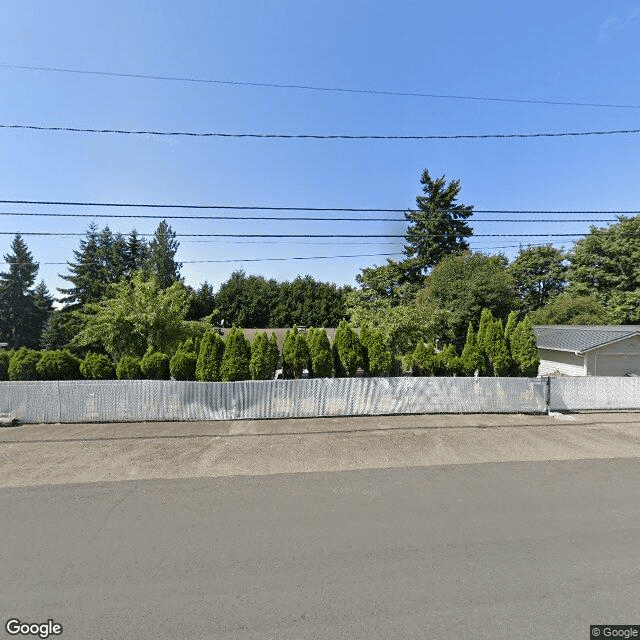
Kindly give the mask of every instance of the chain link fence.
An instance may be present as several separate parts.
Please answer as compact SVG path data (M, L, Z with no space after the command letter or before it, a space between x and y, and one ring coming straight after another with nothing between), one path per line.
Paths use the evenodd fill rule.
M545 380L521 378L436 378L392 377L257 381L212 383L138 380L134 381L94 381L0 382L0 415L29 423L139 421L183 421L351 416L397 414L474 413L543 413L546 409Z
M589 410L640 410L640 378L630 377L565 377L565 378L550 378L550 409L554 411Z

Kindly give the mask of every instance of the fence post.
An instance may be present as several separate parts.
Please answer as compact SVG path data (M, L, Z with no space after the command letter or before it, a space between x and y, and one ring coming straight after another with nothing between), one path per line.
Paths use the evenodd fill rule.
M550 407L551 385L551 377L547 376L546 380L545 391L545 396L546 414L549 415L550 411Z

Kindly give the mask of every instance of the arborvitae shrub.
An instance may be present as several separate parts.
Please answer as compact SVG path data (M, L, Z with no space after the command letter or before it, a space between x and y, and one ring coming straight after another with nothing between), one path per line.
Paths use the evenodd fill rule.
M278 367L280 356L277 337L274 331L269 339L269 348L270 366L272 370L274 376Z
M412 375L417 376L432 376L435 374L438 363L438 356L432 343L427 344L423 341L420 341L417 346L413 354L412 361Z
M40 379L45 380L63 380L76 379L80 377L79 365L80 361L70 352L66 350L52 350L50 351L42 351L36 366L36 371Z
M354 376L358 368L364 364L363 353L363 348L357 335L350 324L348 324L345 320L341 320L335 334L334 343L341 368L349 377Z
M256 333L251 344L251 356L249 366L251 376L253 380L266 380L273 379L275 372L275 368L273 365L273 358L270 341L265 331L257 332Z
M251 375L249 367L250 359L251 355L249 343L240 328L234 327L229 332L226 337L223 357L220 372L222 381L238 381L251 379Z
M132 356L123 356L118 363L116 369L116 375L118 379L125 380L142 379L143 376L139 360Z
M537 375L540 359L535 334L530 319L526 316L516 327L512 335L511 346L512 344L512 357L516 362L522 375L532 377Z
M369 374L373 376L387 376L391 374L394 364L394 359L390 345L382 330L372 331L368 339L368 343L365 350L368 352L368 365Z
M333 372L333 359L330 344L325 329L315 329L306 335L311 363L311 373L315 378L331 377Z
M170 374L175 380L188 381L195 380L197 357L193 351L179 349L173 356L170 361Z
M141 360L140 364L142 372L146 379L157 380L168 380L170 377L170 360L169 356L163 353L149 350L145 354Z
M221 381L220 370L225 347L224 342L218 332L213 330L208 330L205 334L201 341L196 366L196 380L201 381Z
M462 373L464 375L470 376L474 375L476 371L482 372L484 361L483 357L476 343L476 339L471 322L469 322L466 340L460 360Z
M287 332L283 346L282 356L283 362L283 369L286 377L298 379L301 378L304 370L310 368L310 361L309 352L306 339L304 334L299 333L295 325L291 330Z
M510 311L505 328L504 334L508 349L510 350L510 346L511 336L516 327L518 323L518 315L516 311Z
M461 360L457 355L455 348L452 344L448 344L436 355L436 374L440 376L448 376L459 375L462 370Z
M362 324L359 333L359 339L362 347L363 361L362 367L367 375L377 375L379 374L372 373L370 369L369 355L369 350L373 337L374 333L366 322Z
M8 374L9 380L15 381L26 380L36 380L41 379L36 367L42 353L25 347L22 347L14 352L10 359L8 369Z
M9 379L8 374L8 369L10 360L12 355L12 351L0 351L0 381L5 381Z
M497 377L501 377L507 375L512 362L510 355L507 349L504 333L502 326L502 321L499 319L488 325L485 335L485 352L488 357L493 375Z
M106 355L91 353L86 355L84 359L80 364L80 372L84 378L95 380L113 380L116 376L116 371L113 362Z

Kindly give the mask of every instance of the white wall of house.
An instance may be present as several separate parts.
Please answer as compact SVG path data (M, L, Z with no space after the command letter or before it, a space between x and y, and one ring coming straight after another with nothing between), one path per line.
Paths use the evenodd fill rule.
M587 353L587 375L594 376L623 376L629 373L634 373L640 376L640 336L633 336L633 337L618 341L594 350Z
M539 349L540 355L540 363L538 373L539 376L555 375L578 376L587 376L587 371L585 365L585 357L571 352L562 351L547 349Z

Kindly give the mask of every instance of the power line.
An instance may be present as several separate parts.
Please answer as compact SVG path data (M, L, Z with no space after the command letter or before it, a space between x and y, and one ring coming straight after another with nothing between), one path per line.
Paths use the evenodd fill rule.
M309 260L332 259L344 259L351 258L391 256L402 255L401 251L396 253L354 254L346 255L318 256L273 257L265 258L215 259L205 260L182 260L180 264L226 263L245 262L280 261L293 260ZM69 262L40 262L39 265L67 265ZM22 263L11 261L1 261L2 264L18 265L27 263Z
M257 234L237 233L233 234L217 233L175 233L176 237L206 237L229 238L359 238L406 238L405 234ZM474 234L470 237L476 238L481 237L521 237L525 238L538 237L579 237L589 235L588 233L527 233L525 234ZM62 236L67 237L86 236L86 233L74 232L38 232L0 231L0 235L45 236ZM146 233L139 233L140 237L152 237L156 234ZM449 234L429 234L433 237L449 237ZM621 234L633 237L638 237L634 234Z
M267 88L290 89L323 92L335 92L342 93L443 99L481 101L549 105L591 107L625 109L639 109L640 105L631 104L597 103L543 99L525 99L498 97L459 95L416 92L330 87L300 84L290 84L213 79L175 76L129 73L41 66L0 64L4 68L99 76L193 83L233 86L263 87Z
M363 140L443 140L466 139L508 139L601 136L635 134L640 133L640 129L626 129L573 132L549 132L527 133L493 134L463 134L441 135L361 135L339 134L293 134L271 133L242 133L208 132L141 130L137 130L102 128L91 128L22 124L11 124L1 123L0 128L30 130L52 132L65 132L99 134L140 135L170 137L221 138L284 139Z
M407 222L406 218L368 217L353 218L347 217L314 217L290 216L286 217L262 216L234 216L160 215L138 214L100 214L100 215L80 213L16 212L0 212L0 216L48 217L99 218L107 218L126 219L130 218L143 219L160 219L219 220L232 220L275 221L291 222L298 221L327 222L331 221L348 222ZM556 218L536 219L520 219L487 218L470 220L470 223L500 222L509 223L554 223L577 222L616 222L616 219L560 219Z
M250 205L204 204L190 204L111 202L70 201L37 200L17 199L0 199L0 204L22 204L52 206L87 206L94 207L172 209L242 210L289 211L336 212L394 213L419 213L421 210L406 208L344 207L277 206ZM472 213L493 214L508 214L506 213L533 215L557 214L610 215L640 215L640 210L603 210L517 209L478 209L474 208Z

